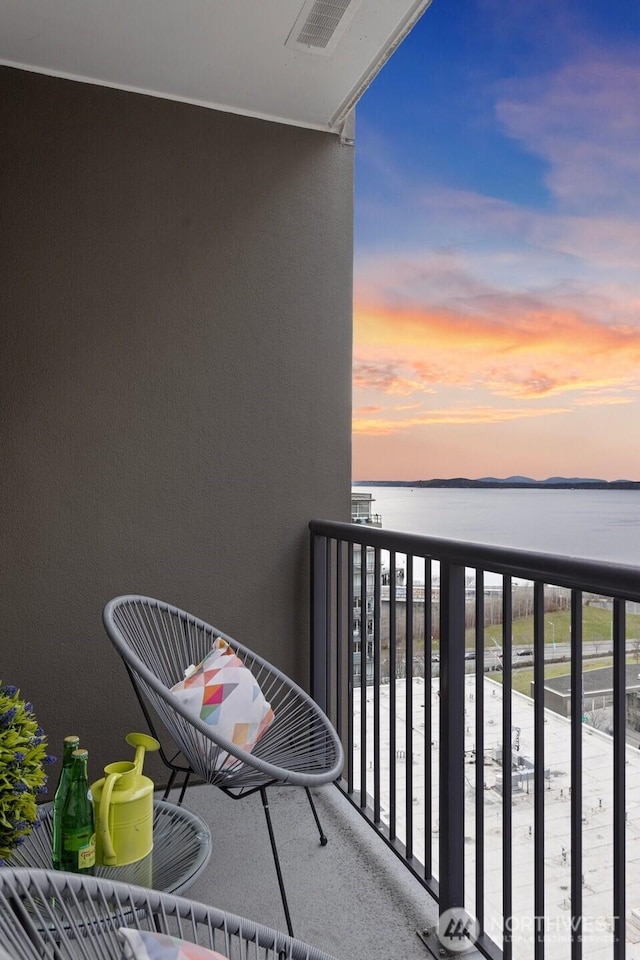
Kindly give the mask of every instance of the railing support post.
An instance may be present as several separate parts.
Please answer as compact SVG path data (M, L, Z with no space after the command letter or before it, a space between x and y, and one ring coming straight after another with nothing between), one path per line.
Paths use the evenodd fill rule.
M464 721L465 685L465 567L446 561L441 563L440 605L440 745L439 834L439 914L451 908L464 906L464 749L465 725Z
M328 701L327 652L329 642L329 624L327 615L329 584L327 574L328 538L311 533L311 684L311 696L322 709L327 713Z

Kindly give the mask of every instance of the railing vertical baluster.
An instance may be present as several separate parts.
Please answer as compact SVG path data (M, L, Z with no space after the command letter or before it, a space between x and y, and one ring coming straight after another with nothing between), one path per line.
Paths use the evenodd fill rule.
M389 720L390 740L389 757L390 761L389 772L390 806L389 815L389 835L392 842L396 837L396 697L396 660L397 638L396 577L396 554L393 550L390 555L389 623L389 663L390 685L390 703Z
M405 754L405 781L406 795L405 799L406 831L406 855L409 860L413 857L413 619L413 556L408 554L406 558L406 625L405 648L406 673Z
M373 683L374 714L373 721L374 753L373 762L374 768L373 772L374 786L374 822L379 825L381 818L380 789L381 778L380 769L380 596L381 574L381 561L379 548L375 548L374 558L374 602L373 619L374 633L373 664L374 668Z
M333 647L332 638L332 593L331 588L333 567L332 560L334 540L327 539L324 559L325 563L325 587L324 592L326 629L325 634L326 641L324 647L324 675L325 679L324 684L325 688L324 709L327 715L331 718L333 707L332 660Z
M476 780L475 797L475 831L476 835L475 864L476 892L475 913L482 931L485 923L484 910L484 572L477 568L475 575L475 636L476 640L475 725L475 776Z
M327 537L311 534L311 561L310 565L311 587L311 694L321 708L326 710L328 697L326 667L327 657L326 651L329 646L330 621L327 617L327 604L328 582L326 573L327 565L328 544Z
M544 924L545 910L545 799L544 790L545 784L544 699L545 650L544 645L544 583L536 581L534 585L534 729L534 923L534 952L535 960L544 960L545 948L545 928Z
M364 809L367 805L367 759L368 755L367 742L367 703L366 688L367 690L366 640L367 610L366 611L367 584L368 548L364 542L361 544L360 559L361 580L360 585L360 694L361 716L360 741L361 755L361 769L360 773L361 779L360 806Z
M441 914L449 908L464 906L464 712L465 662L464 658L465 638L465 567L456 563L442 561L441 566L440 607L440 682L439 863L447 868L440 870L440 896L439 909Z
M624 960L626 948L626 897L625 893L626 857L625 803L626 797L626 779L625 762L626 740L626 629L625 602L615 598L613 605L613 621L612 626L614 653L613 672L613 873L614 945L614 960Z
M582 620L582 592L572 589L571 596L571 791L571 889L572 939L571 954L572 960L582 960L582 917L583 913L582 894L582 743L583 703L583 677L582 648L583 639Z
M432 682L433 678L432 663L432 636L433 632L432 615L432 581L431 562L430 558L425 557L424 610L425 687L424 734L424 832L425 839L424 860L424 875L427 879L431 878L433 869L433 861L431 841L432 831L432 794L433 788L432 765L432 745L433 735L432 712Z
M510 960L512 953L512 772L512 578L504 575L502 600L503 618L503 711L502 715L503 725L503 756L502 760L503 786L503 804L502 808L503 820L502 853L503 911L504 932L503 937L503 952L504 960Z
M347 635L348 661L347 665L349 682L348 689L347 741L348 745L346 754L348 763L347 770L347 789L349 794L353 794L354 784L354 637L353 620L354 598L354 546L352 542L348 543L347 565L347 601L348 607L347 614L349 627Z
M345 586L344 579L344 571L343 540L336 540L336 621L337 625L336 632L336 679L335 688L337 700L336 729L339 736L343 740L344 727L343 716L342 692L345 688L344 683L344 590Z

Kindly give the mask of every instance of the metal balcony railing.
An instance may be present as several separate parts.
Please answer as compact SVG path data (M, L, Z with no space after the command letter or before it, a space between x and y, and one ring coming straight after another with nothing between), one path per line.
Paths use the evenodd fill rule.
M627 728L627 713L640 716L640 693L629 680L629 650L640 649L632 605L640 601L640 573L636 568L315 520L310 524L312 557L312 679L314 696L332 717L343 740L347 761L340 788L437 901L441 918L451 910L475 921L460 927L486 956L493 958L625 957L629 942L640 939L640 735ZM596 605L606 620L599 649L611 650L609 714L605 732L585 713L584 669L595 645L589 638ZM361 609L373 598L374 645L366 671L354 662L352 623L356 558L366 557L373 550L375 571L373 597L362 575L358 589ZM549 665L563 632L570 716L561 716L544 706L556 665ZM522 663L529 663L531 688L518 693L523 678ZM401 590L395 578L401 566L406 574ZM383 565L390 583L382 592ZM525 599L525 612L513 608Z

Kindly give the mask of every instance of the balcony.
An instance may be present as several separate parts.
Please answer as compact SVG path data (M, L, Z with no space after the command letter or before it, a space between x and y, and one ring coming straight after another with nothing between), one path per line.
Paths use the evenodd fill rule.
M375 530L355 530L351 524L312 522L314 691L341 730L348 758L342 782L316 791L316 801L330 844L320 847L302 790L278 788L272 792L272 810L296 935L341 958L424 958L439 945L434 933L440 911L461 907L480 922L477 949L489 958L631 957L639 936L640 761L637 734L629 729L636 648L630 635L640 591L636 569ZM188 895L281 928L283 917L259 798L236 803L207 786L190 787L185 804L211 824L214 853L208 867ZM597 659L612 652L610 733L594 724L585 669L592 654L583 640L587 603L610 613L610 632ZM352 549L354 535L374 554L378 578L371 598L366 583L358 599L373 606L374 646L363 678L348 615L355 602L353 565L366 551ZM566 614L567 599L570 617L569 709L548 708L545 673L557 657L554 610ZM497 676L484 632L498 629L492 613L500 597L500 670ZM530 608L532 656L521 657L517 614ZM534 679L531 699L516 690L522 662ZM384 568L395 570L401 565L408 571L406 584L382 584ZM466 627L472 596L476 622ZM384 642L391 671L382 670ZM417 575L424 577L423 589L413 586ZM390 606L385 628L381 605Z

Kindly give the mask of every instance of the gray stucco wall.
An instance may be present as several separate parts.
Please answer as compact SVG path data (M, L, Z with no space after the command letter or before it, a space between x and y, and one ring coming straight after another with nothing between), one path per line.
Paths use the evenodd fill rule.
M124 734L143 725L125 674L103 630L100 611L108 598L124 592L144 593L174 602L254 647L306 685L309 665L307 521L312 517L349 518L352 225L353 152L334 137L124 92L2 68L0 72L0 233L2 444L2 625L0 677L23 688L57 752L63 735L77 731L90 752L95 777L105 761L127 757Z

